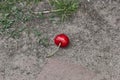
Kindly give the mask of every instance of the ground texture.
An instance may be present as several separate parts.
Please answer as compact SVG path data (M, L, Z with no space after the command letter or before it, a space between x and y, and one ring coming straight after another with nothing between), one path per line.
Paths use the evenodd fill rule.
M6 39L6 37L0 36L0 80L88 80L88 78L92 80L92 79L97 80L120 80L120 1L118 0L90 0L89 2L85 0L83 0L80 5L79 9L75 15L72 20L62 24L56 24L49 22L51 21L46 21L44 22L36 20L33 22L29 23L28 27L29 26L34 26L36 27L43 33L42 36L47 36L49 39L49 46L47 47L41 46L36 43L36 38L31 33L28 37L24 32L23 35L20 39L11 39L13 38ZM68 35L70 39L71 43L68 48L59 50L56 55L55 55L49 59L46 59L45 57L47 53L52 51L55 47L53 40L54 36L60 33L64 33ZM47 6L39 6L35 9L38 10L43 7L47 8ZM61 73L58 72L62 71L65 70L66 72L64 77ZM50 77L57 73L56 77ZM42 77L44 76L48 76L46 78ZM62 78L59 78L61 74ZM78 78L81 76L82 79ZM56 67L58 67L58 71L57 69ZM67 58L67 63L66 61ZM78 75L73 75L76 74Z

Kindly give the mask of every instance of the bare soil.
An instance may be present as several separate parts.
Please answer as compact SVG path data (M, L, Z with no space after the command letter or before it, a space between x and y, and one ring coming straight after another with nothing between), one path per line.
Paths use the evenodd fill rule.
M45 36L49 38L49 46L45 47L36 43L36 39L37 40L33 34L27 35L27 34L23 32L23 34L20 39L14 39L12 38L6 39L6 37L0 36L0 80L35 80L37 75L39 75L46 62L46 60L45 56L46 56L48 52L52 52L56 46L54 45L53 40L53 39L56 34L63 33L67 34L69 37L71 42L68 48L62 49L61 49L52 57L51 58L55 57L59 57L68 58L72 60L76 63L88 68L89 69L95 72L98 76L97 80L119 80L120 78L120 1L118 0L90 0L89 2L85 0L82 0L80 4L79 10L75 14L70 21L66 21L65 23L60 24L56 24L56 22L51 22L48 18L43 21L39 20L35 20L31 21L32 22L27 24L30 26L37 27L37 28L41 33L42 31L42 35L41 38ZM47 5L45 6L38 5L35 10L39 10L42 8L43 10L49 8ZM47 4L43 2L42 4L43 4Z

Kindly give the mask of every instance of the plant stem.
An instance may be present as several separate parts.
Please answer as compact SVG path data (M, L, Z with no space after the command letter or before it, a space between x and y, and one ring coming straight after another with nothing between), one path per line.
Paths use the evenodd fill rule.
M35 14L43 14L54 13L59 12L65 10L63 9L56 9L58 10L53 10L49 11L45 10L47 11L37 12L32 12Z

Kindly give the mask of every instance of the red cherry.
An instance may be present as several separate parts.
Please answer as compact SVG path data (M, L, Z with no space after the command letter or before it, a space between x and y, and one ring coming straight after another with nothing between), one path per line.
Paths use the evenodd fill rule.
M48 58L52 56L58 51L60 47L67 47L69 44L69 40L68 36L62 33L63 34L57 34L59 35L55 36L54 41L54 43L58 46L55 51L51 53L46 56Z
M54 39L54 43L58 46L63 47L67 47L69 44L69 39L67 35L62 33L63 34L58 34Z

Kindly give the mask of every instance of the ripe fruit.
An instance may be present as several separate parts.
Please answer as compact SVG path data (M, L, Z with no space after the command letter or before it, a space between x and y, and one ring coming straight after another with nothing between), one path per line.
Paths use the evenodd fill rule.
M58 34L54 39L54 43L58 46L63 47L67 47L69 44L69 39L67 35L62 33L63 34Z
M52 56L58 51L60 47L67 47L69 44L69 40L68 36L62 33L63 34L58 34L54 39L54 43L58 46L53 52L48 54L46 57L48 58Z

